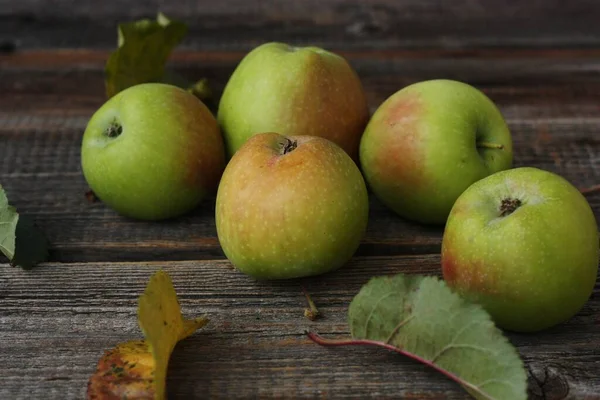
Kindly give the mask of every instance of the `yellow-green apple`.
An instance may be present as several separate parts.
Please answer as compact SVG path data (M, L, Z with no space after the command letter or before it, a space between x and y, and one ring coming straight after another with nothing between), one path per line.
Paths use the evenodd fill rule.
M227 83L219 104L218 117L229 157L233 155L253 134L264 132L276 132L291 135L310 135L324 137L339 145L357 162L358 156L358 145L369 116L368 106L361 82L353 69L343 57L317 47L293 47L283 43L271 42L260 45L248 53L239 64Z
M81 150L81 161L84 176L90 187L102 201L124 216L147 220L158 220L178 216L197 206L208 193L215 191L225 165L224 144L215 118L203 103L193 95L175 86L157 83L145 83L125 89L105 102L92 116L85 130Z
M377 198L402 217L422 223L433 224L444 224L454 202L462 192L474 182L495 172L510 168L512 163L512 144L510 132L500 111L486 95L472 86L458 81L440 79L414 83L396 92L380 105L369 122L360 142L360 163L366 182Z
M216 200L216 226L219 241L226 256L239 271L260 279L281 279L302 277L320 274L337 269L346 263L355 252L366 229L368 218L368 198L366 186L359 169L351 158L337 145L326 139L313 136L285 136L274 133L261 133L250 138L231 159L226 167L219 185Z
M569 182L557 174L531 167L523 167L496 173L473 184L458 198L451 211L445 228L442 245L442 262L443 276L449 286L465 297L482 305L501 328L508 330L526 332L542 330L567 320L579 311L592 293L598 272L599 250L598 229L594 214L584 196Z

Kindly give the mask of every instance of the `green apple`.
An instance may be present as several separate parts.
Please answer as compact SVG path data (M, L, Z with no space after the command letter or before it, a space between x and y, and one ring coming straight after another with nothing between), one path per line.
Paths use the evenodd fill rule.
M368 218L368 198L366 186L359 169L351 158L337 145L326 139L313 136L285 136L274 133L261 133L250 138L228 163L218 188L216 203L216 226L219 241L226 256L239 271L260 279L281 279L302 277L320 274L337 269L346 263L355 252L366 229Z
M215 118L203 103L190 93L171 85L155 83L148 83L134 86L120 92L104 103L92 116L84 133L81 150L81 161L84 176L89 186L102 201L122 215L143 220L158 220L178 216L197 206L207 194L216 189L225 164L224 144Z
M233 155L253 134L264 132L275 132L292 135L310 135L324 137L339 145L357 162L358 156L358 145L369 116L368 106L361 82L355 72L343 57L317 47L293 47L283 43L271 42L259 46L247 54L236 68L226 85L219 104L218 117L229 157Z
M460 196L451 210L444 233L442 245L442 263L443 275L448 285L467 298L482 305L490 314L499 326L507 330L529 332L545 329L569 319L579 311L592 293L598 272L599 250L598 226L593 213L585 197L565 179L553 173L535 168L524 167L496 173L475 183Z
M360 143L360 163L368 186L384 204L404 218L427 224L444 224L454 202L462 192L474 182L495 172L510 168L512 163L512 142L509 130L499 110L487 96L472 86L461 82L440 79L420 82L407 86L386 99L376 111L367 126Z

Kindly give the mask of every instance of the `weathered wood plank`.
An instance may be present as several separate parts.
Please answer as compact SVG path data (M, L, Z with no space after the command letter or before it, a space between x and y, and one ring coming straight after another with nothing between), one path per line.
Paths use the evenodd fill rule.
M476 2L465 0L451 2L410 0L406 1L385 0L369 1L350 0L304 1L286 0L250 1L238 0L208 1L182 0L174 2L155 1L131 3L114 0L98 3L91 0L73 2L66 0L55 0L50 4L40 0L11 1L1 0L0 5L0 39L5 49L23 48L108 47L116 44L116 24L121 21L153 16L160 10L172 17L182 19L191 26L184 47L198 49L212 49L245 50L261 42L274 40L351 48L462 48L485 47L594 47L600 43L600 30L596 17L600 9L597 1L585 0L572 2L558 1L494 1Z
M439 274L440 228L428 228L400 220L372 198L369 230L355 258L341 270L316 278L283 282L255 282L232 269L219 248L213 218L214 197L185 217L161 223L142 223L121 218L99 203L89 204L82 195L87 189L79 168L79 143L87 120L105 98L101 71L109 50L116 45L116 22L151 15L160 10L191 23L190 33L170 64L189 79L208 77L218 92L247 50L267 40L320 45L343 53L354 65L364 83L371 109L401 87L419 80L444 77L470 82L485 91L500 106L514 134L516 165L532 165L558 172L579 186L588 187L600 183L600 26L597 21L600 4L594 0L529 2L509 1L472 2L357 0L247 2L243 0L126 3L116 0L99 2L54 0L51 5L40 0L0 1L0 65L0 180L18 209L34 216L52 242L52 260L74 262L70 264L51 263L27 272L0 263L0 399L83 398L86 382L103 350L140 335L135 316L136 302L152 272L164 266L172 276L186 315L209 314L211 324L178 346L172 359L169 378L169 398L221 398L290 397L457 399L468 397L458 386L418 364L387 352L370 349L325 349L311 343L302 333L307 327L329 337L348 335L345 312L352 297L371 276L401 272ZM600 286L598 282L593 295L582 311L567 323L535 335L508 334L529 367L531 399L600 399L600 331ZM304 283L326 317L313 323L303 317L304 300L299 286ZM588 196L600 223L600 194ZM156 263L150 260L196 260Z
M0 358L0 398L82 398L87 380L103 351L119 342L140 337L135 315L137 300L151 274L162 267L172 276L185 316L207 314L211 321L207 327L180 344L173 355L168 384L170 398L237 398L274 397L379 398L452 399L467 398L462 389L442 376L400 356L376 349L326 349L313 344L303 335L308 328L328 337L347 337L346 311L351 298L371 276L400 273L439 274L439 256L357 258L338 271L314 278L277 282L258 282L232 269L227 261L195 261L160 263L129 263L47 264L29 272L0 265ZM600 392L600 377L597 373L597 364L600 359L600 282L592 297L579 314L566 323L537 334L507 334L534 375L541 380L547 379L543 398L535 379L531 379L532 399L550 398L597 399ZM311 322L302 315L305 302L300 285L304 285L323 313L324 318Z
M21 211L33 214L52 241L52 260L59 261L175 260L222 257L214 226L213 200L209 199L197 210L178 220L154 224L137 222L118 217L100 203L88 204L83 195L87 187L80 171L79 146L88 119L104 100L102 68L107 53L100 51L63 51L59 52L26 52L0 58L0 139L0 180L7 190L12 201ZM582 188L600 183L600 146L599 135L600 52L596 50L582 51L524 51L515 53L491 50L472 53L458 53L448 62L449 53L436 51L382 52L348 52L348 57L360 73L373 111L389 94L414 81L445 76L470 82L483 90L496 102L507 119L515 138L515 165L531 165L557 172ZM439 252L441 229L424 227L401 220L372 198L369 230L357 255L391 255ZM243 54L177 52L171 64L179 71L193 77L208 75L216 86L222 87ZM592 194L588 198L600 221L600 195Z
M441 50L383 51L374 50L362 51L344 51L338 47L330 49L346 57L359 74L372 103L378 103L401 87L419 80L439 78L457 79L485 88L503 89L518 94L528 90L533 97L530 101L545 101L543 93L568 95L564 92L565 86L575 91L569 95L589 99L595 95L594 87L584 86L600 84L600 50L595 49L583 50L467 50L445 51ZM33 93L44 96L75 96L72 100L84 101L83 105L88 105L89 96L94 96L97 102L104 95L102 69L109 55L109 51L89 50L54 50L50 51L29 51L0 56L0 84L3 91L9 91L18 102L20 96ZM206 76L217 90L224 86L231 73L246 52L218 52L175 51L168 65L192 81ZM15 110L28 109L26 104L5 102L0 109L9 109L11 103ZM572 87L574 83L586 85ZM66 105L76 106L75 102Z
M210 258L222 256L214 225L214 198L208 199L195 211L179 219L158 223L139 222L120 217L100 203L90 204L83 195L87 187L79 168L79 130L69 134L38 130L18 130L9 135L0 128L0 160L0 177L13 203L23 212L33 215L49 237L53 246L53 259L65 261L88 260L125 260ZM600 181L598 171L600 143L592 138L598 128L595 122L582 123L571 119L566 124L555 123L551 120L511 124L516 140L516 165L532 165L557 172L581 187L590 186ZM372 196L369 229L358 253L362 255L437 252L441 239L441 228L431 228L410 223L398 218ZM592 194L588 199L600 221L600 196Z

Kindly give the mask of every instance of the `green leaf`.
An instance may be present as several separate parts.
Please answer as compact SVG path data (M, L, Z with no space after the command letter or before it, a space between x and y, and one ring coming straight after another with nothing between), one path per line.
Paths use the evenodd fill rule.
M47 242L43 234L39 231L30 217L26 216L19 216L15 208L9 205L8 200L4 191L0 185L0 250L9 260L12 266L20 266L27 269L32 267L41 262L45 261L48 257Z
M512 400L526 399L527 376L522 362L516 350L494 324L485 310L478 305L467 302L448 288L444 282L435 277L409 276L400 274L392 277L373 277L353 299L349 307L348 318L353 340L325 340L313 334L309 335L316 342L325 345L376 345L396 351L432 367L462 385L467 392L477 399Z
M201 100L205 101L212 98L213 94L211 89L206 78L204 78L191 85L187 89L187 91L193 94Z
M216 115L218 110L218 100L213 90L210 86L207 79L203 78L195 83L187 86L186 90L194 95L204 103L209 109L212 113Z
M118 49L110 55L105 68L105 79L106 91L109 98L127 88L138 84L150 82L161 82L165 75L165 64L171 52L184 38L188 29L184 23L170 20L160 12L155 20L143 19L138 21L119 24L118 29Z
M14 257L15 249L16 228L18 222L19 216L14 207L9 206L7 197L1 185L0 187L0 250L10 261Z

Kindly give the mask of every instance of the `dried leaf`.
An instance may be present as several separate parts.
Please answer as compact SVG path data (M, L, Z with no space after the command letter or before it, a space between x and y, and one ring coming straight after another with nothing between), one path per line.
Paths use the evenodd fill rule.
M127 88L138 84L150 82L161 82L165 75L165 65L169 56L174 48L182 41L186 34L188 29L184 23L170 20L164 14L159 13L156 20L143 19L138 21L119 24L118 29L118 49L110 55L105 68L105 79L106 91L109 98Z
M95 373L89 378L87 399L119 399L123 398L164 399L167 369L170 356L176 344L206 324L208 320L202 317L186 321L182 316L178 300L169 275L161 270L152 276L138 303L138 322L146 340L139 340L122 343L105 353L99 362Z
M467 302L448 288L444 282L434 277L406 276L400 274L393 277L373 277L355 297L350 305L348 316L352 340L326 340L314 334L308 335L316 342L325 345L376 345L396 351L432 367L462 385L467 392L477 399L515 400L526 399L526 371L516 350L493 323L488 314L478 305Z
M153 399L155 393L153 376L155 368L155 361L148 347L148 343L144 340L137 340L119 344L113 349L106 352L100 360L95 373L88 382L88 399Z
M163 271L158 271L151 279L139 301L138 312L138 322L145 336L156 363L155 377L156 393L164 393L168 361L171 353L177 342L185 338L207 323L207 319L202 317L191 320L184 320L181 313L176 293L172 285L170 277Z
M27 216L20 216L17 212L15 208L9 205L8 200L2 186L0 186L0 250L9 260L11 265L16 266L20 266L27 269L47 260L48 256L48 244L46 238L35 225L33 219Z

